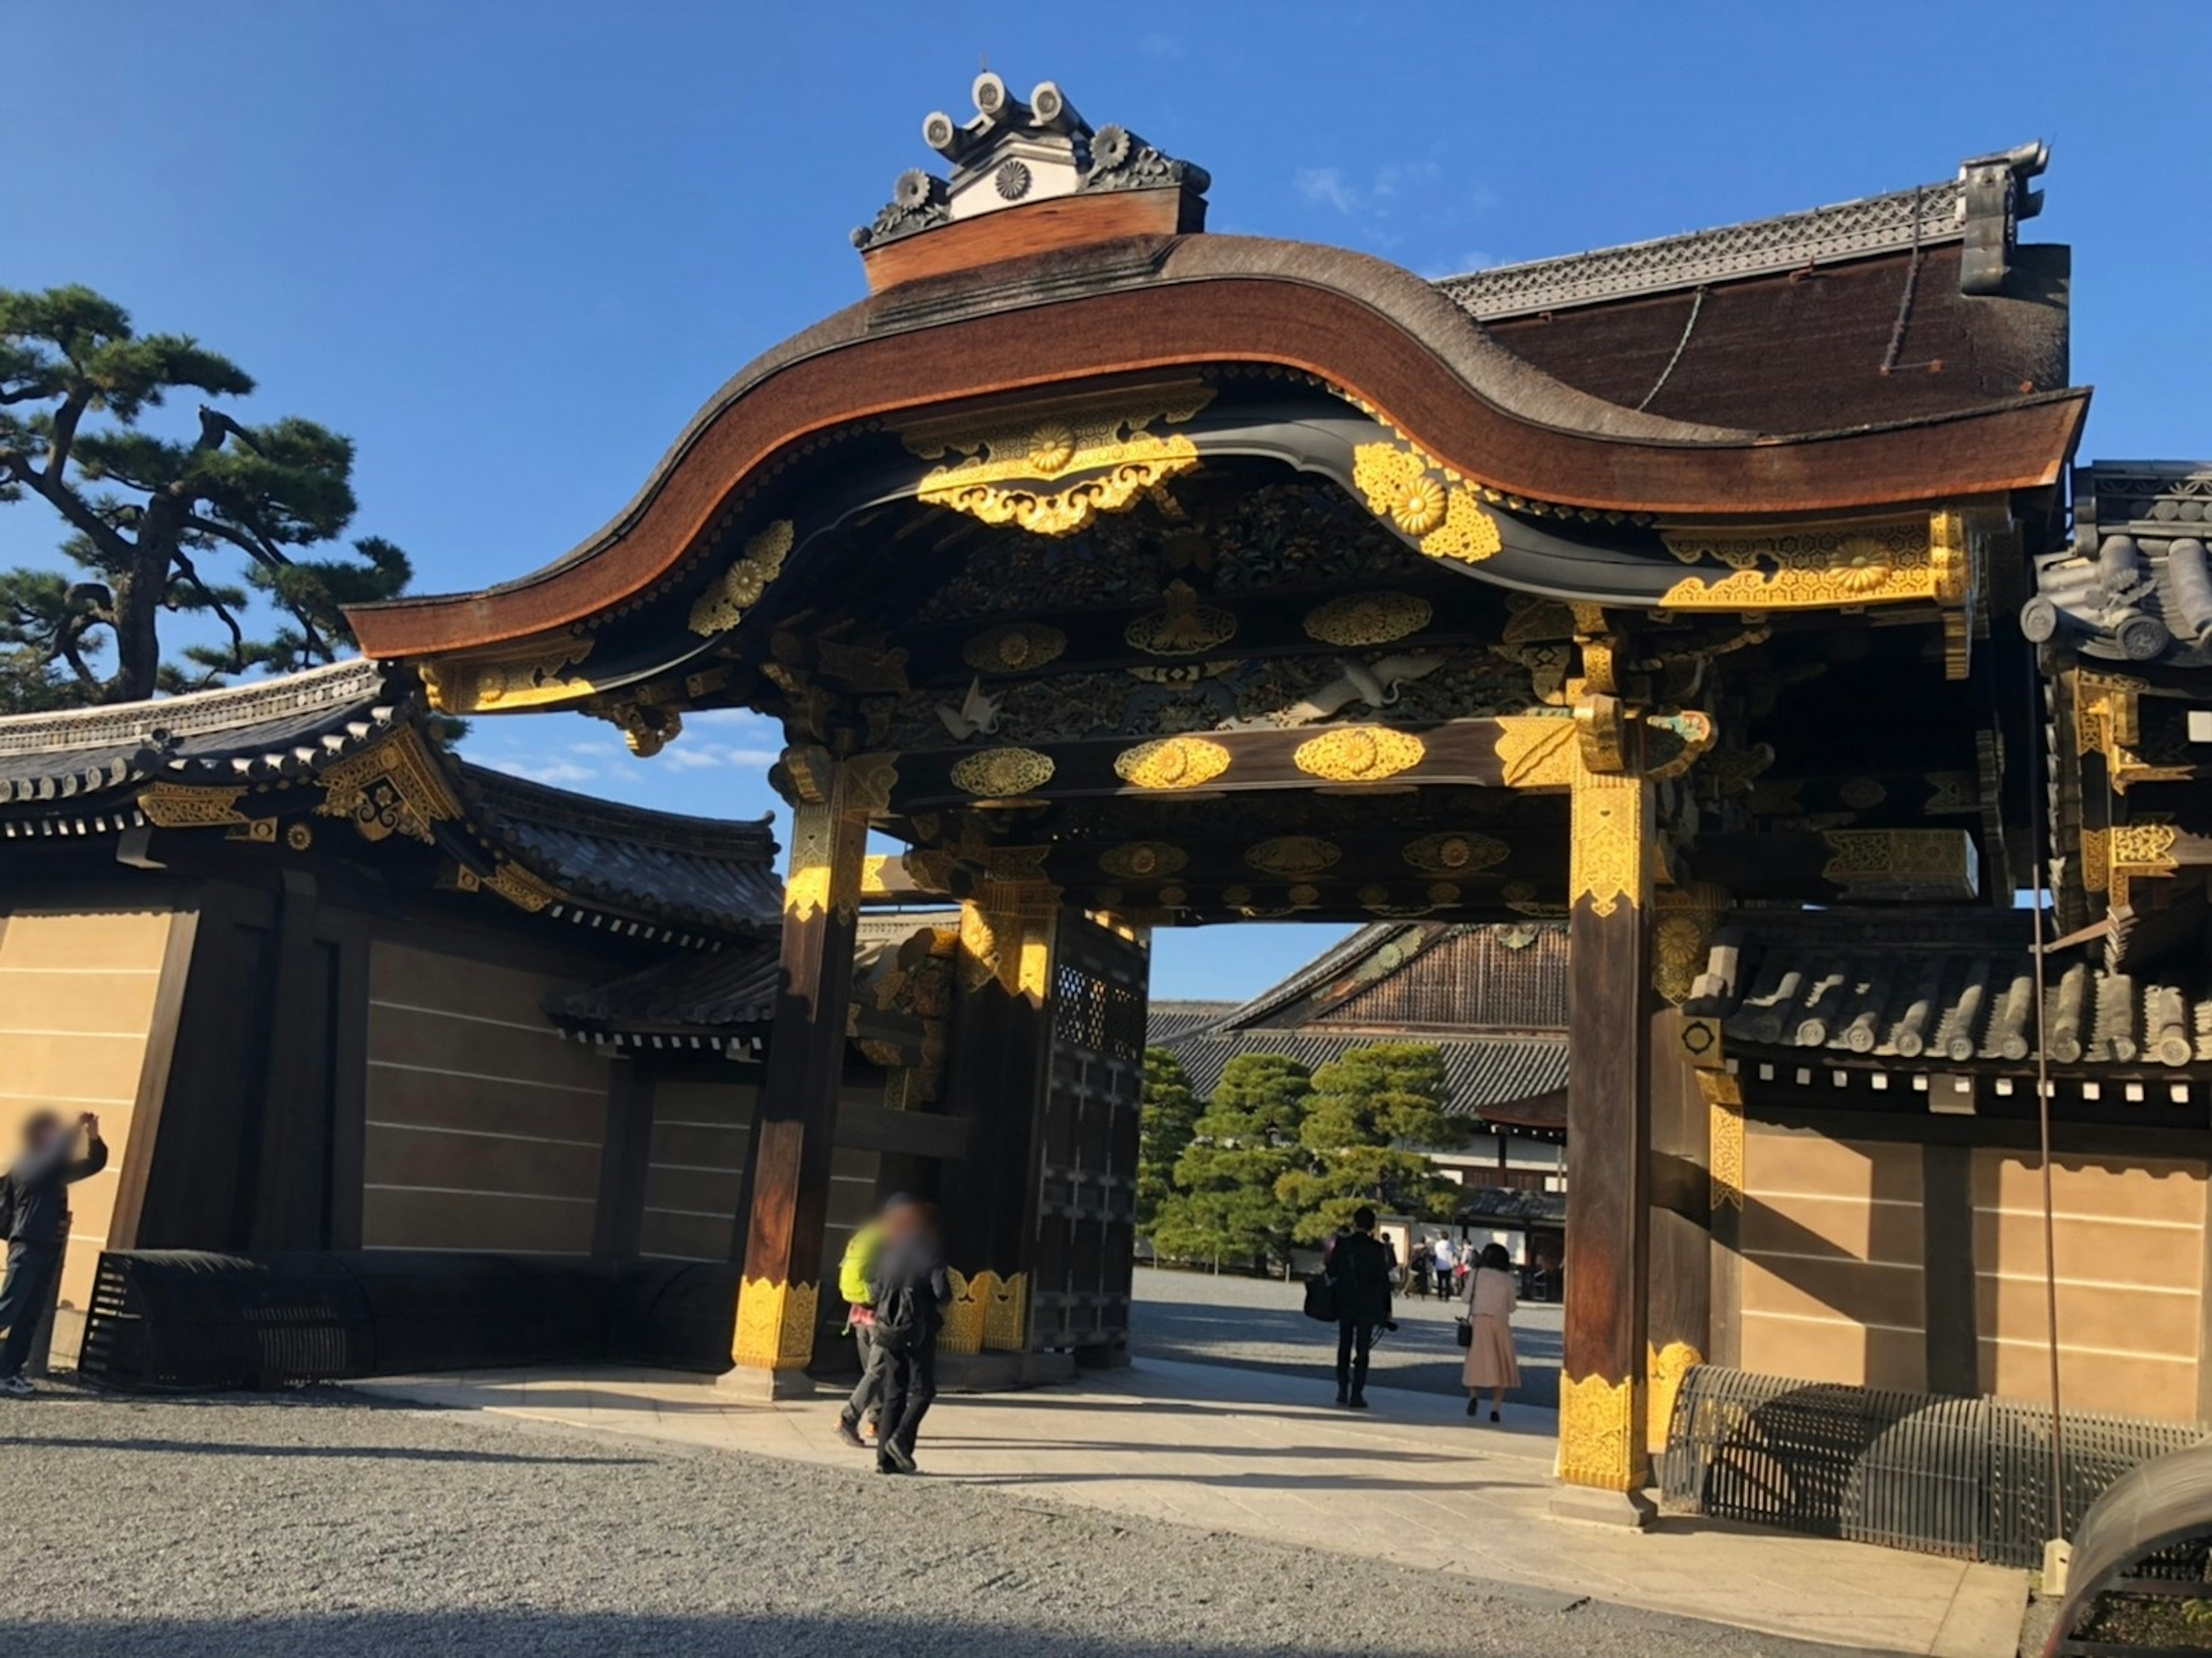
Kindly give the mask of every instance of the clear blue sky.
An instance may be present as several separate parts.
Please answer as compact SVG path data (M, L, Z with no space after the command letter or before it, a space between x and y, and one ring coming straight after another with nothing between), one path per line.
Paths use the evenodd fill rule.
M357 439L361 531L391 536L415 556L421 589L471 587L525 572L568 549L621 507L698 405L749 358L863 292L848 230L873 215L901 169L930 161L918 128L933 107L963 116L980 53L1019 91L1053 77L1092 122L1117 121L1212 171L1212 228L1354 246L1431 276L1751 218L1942 179L1965 156L2042 136L2054 143L2049 208L2030 235L2075 245L2075 379L2099 387L2085 455L2212 455L2212 283L2194 252L2212 150L2195 84L2212 55L2212 4L1218 4L1178 8L534 3L204 0L188 7L80 0L59 12L15 7L23 52L10 79L0 194L0 286L88 282L130 307L142 327L194 332L259 378L249 416L300 412ZM633 762L610 726L564 718L478 722L472 754L568 786L698 813L756 815L773 805L762 775L774 733L738 717L702 722L654 762ZM1267 984L1334 932L1245 926L1163 938L1156 994L1235 996ZM47 561L56 536L40 506L0 508L0 565Z

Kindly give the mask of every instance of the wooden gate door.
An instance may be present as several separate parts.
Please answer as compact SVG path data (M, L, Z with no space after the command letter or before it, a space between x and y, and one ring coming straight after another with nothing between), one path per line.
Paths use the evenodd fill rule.
M1083 1363L1113 1364L1127 1361L1134 1242L1134 1210L1144 1048L1146 1030L1149 960L1145 948L1071 910L1061 913L1055 942L1049 1060L1041 1125L1030 1327L1032 1351L1072 1351Z

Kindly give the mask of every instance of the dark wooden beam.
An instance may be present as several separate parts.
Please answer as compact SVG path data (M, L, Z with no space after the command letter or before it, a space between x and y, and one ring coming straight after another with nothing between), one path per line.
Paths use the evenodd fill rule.
M1696 878L1722 883L1739 899L1869 902L1970 902L1982 892L1980 861L1973 834L1959 828L1919 828L1706 835L1699 836L1687 853L1688 870Z

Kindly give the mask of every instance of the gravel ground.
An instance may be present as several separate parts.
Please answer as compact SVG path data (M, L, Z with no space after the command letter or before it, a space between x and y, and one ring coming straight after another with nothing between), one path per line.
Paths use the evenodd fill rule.
M1320 1384L1333 1382L1335 1333L1303 1316L1300 1284L1139 1266L1135 1274L1131 1348L1140 1356L1313 1376ZM1456 1303L1401 1297L1395 1305L1400 1330L1380 1338L1372 1357L1373 1385L1459 1395L1462 1358L1452 1333ZM1525 1304L1515 1316L1514 1334L1524 1382L1515 1400L1556 1411L1562 1339L1561 1309L1557 1304Z
M908 1480L441 1412L375 1406L335 1389L272 1399L150 1401L97 1397L58 1388L32 1401L0 1401L0 1457L15 1521L0 1530L0 1654L211 1655L492 1653L893 1655L980 1651L1049 1655L1170 1653L1810 1655L1820 1650L1725 1629L1532 1594L1213 1533L1141 1525L929 1478Z

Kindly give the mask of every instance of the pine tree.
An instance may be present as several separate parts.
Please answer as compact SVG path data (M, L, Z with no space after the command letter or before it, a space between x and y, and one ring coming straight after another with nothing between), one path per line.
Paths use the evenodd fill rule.
M1172 1188L1175 1167L1191 1141L1202 1108L1181 1064L1168 1049L1148 1048L1145 1055L1136 1199L1136 1229L1148 1237Z
M251 394L254 381L235 365L183 335L137 335L124 309L88 288L77 285L35 293L0 289L0 503L39 496L68 526L58 551L81 576L28 568L0 573L0 712L143 699L157 692L198 689L255 669L282 671L331 660L349 640L340 606L398 595L410 576L406 556L389 541L356 540L349 555L303 558L295 550L334 541L354 517L351 440L297 416L252 427L203 402L191 437L174 440L142 428L141 417L179 391L227 399ZM190 644L177 659L165 659L159 635L164 612L213 625L223 642ZM256 603L273 618L264 633L252 607Z
M1441 1054L1433 1045L1379 1044L1349 1051L1316 1072L1299 1133L1305 1160L1279 1177L1277 1195L1297 1216L1295 1236L1299 1242L1321 1242L1349 1224L1352 1212L1364 1203L1382 1211L1426 1218L1448 1218L1456 1209L1462 1188L1435 1170L1424 1151L1455 1143L1464 1136L1462 1125L1443 1112L1446 1085Z
M1175 1189L1164 1204L1154 1231L1155 1247L1164 1254L1184 1259L1242 1261L1257 1266L1287 1258L1295 1215L1277 1195L1278 1182L1299 1158L1298 1135L1312 1082L1309 1067L1280 1054L1247 1054L1231 1060L1174 1171Z

